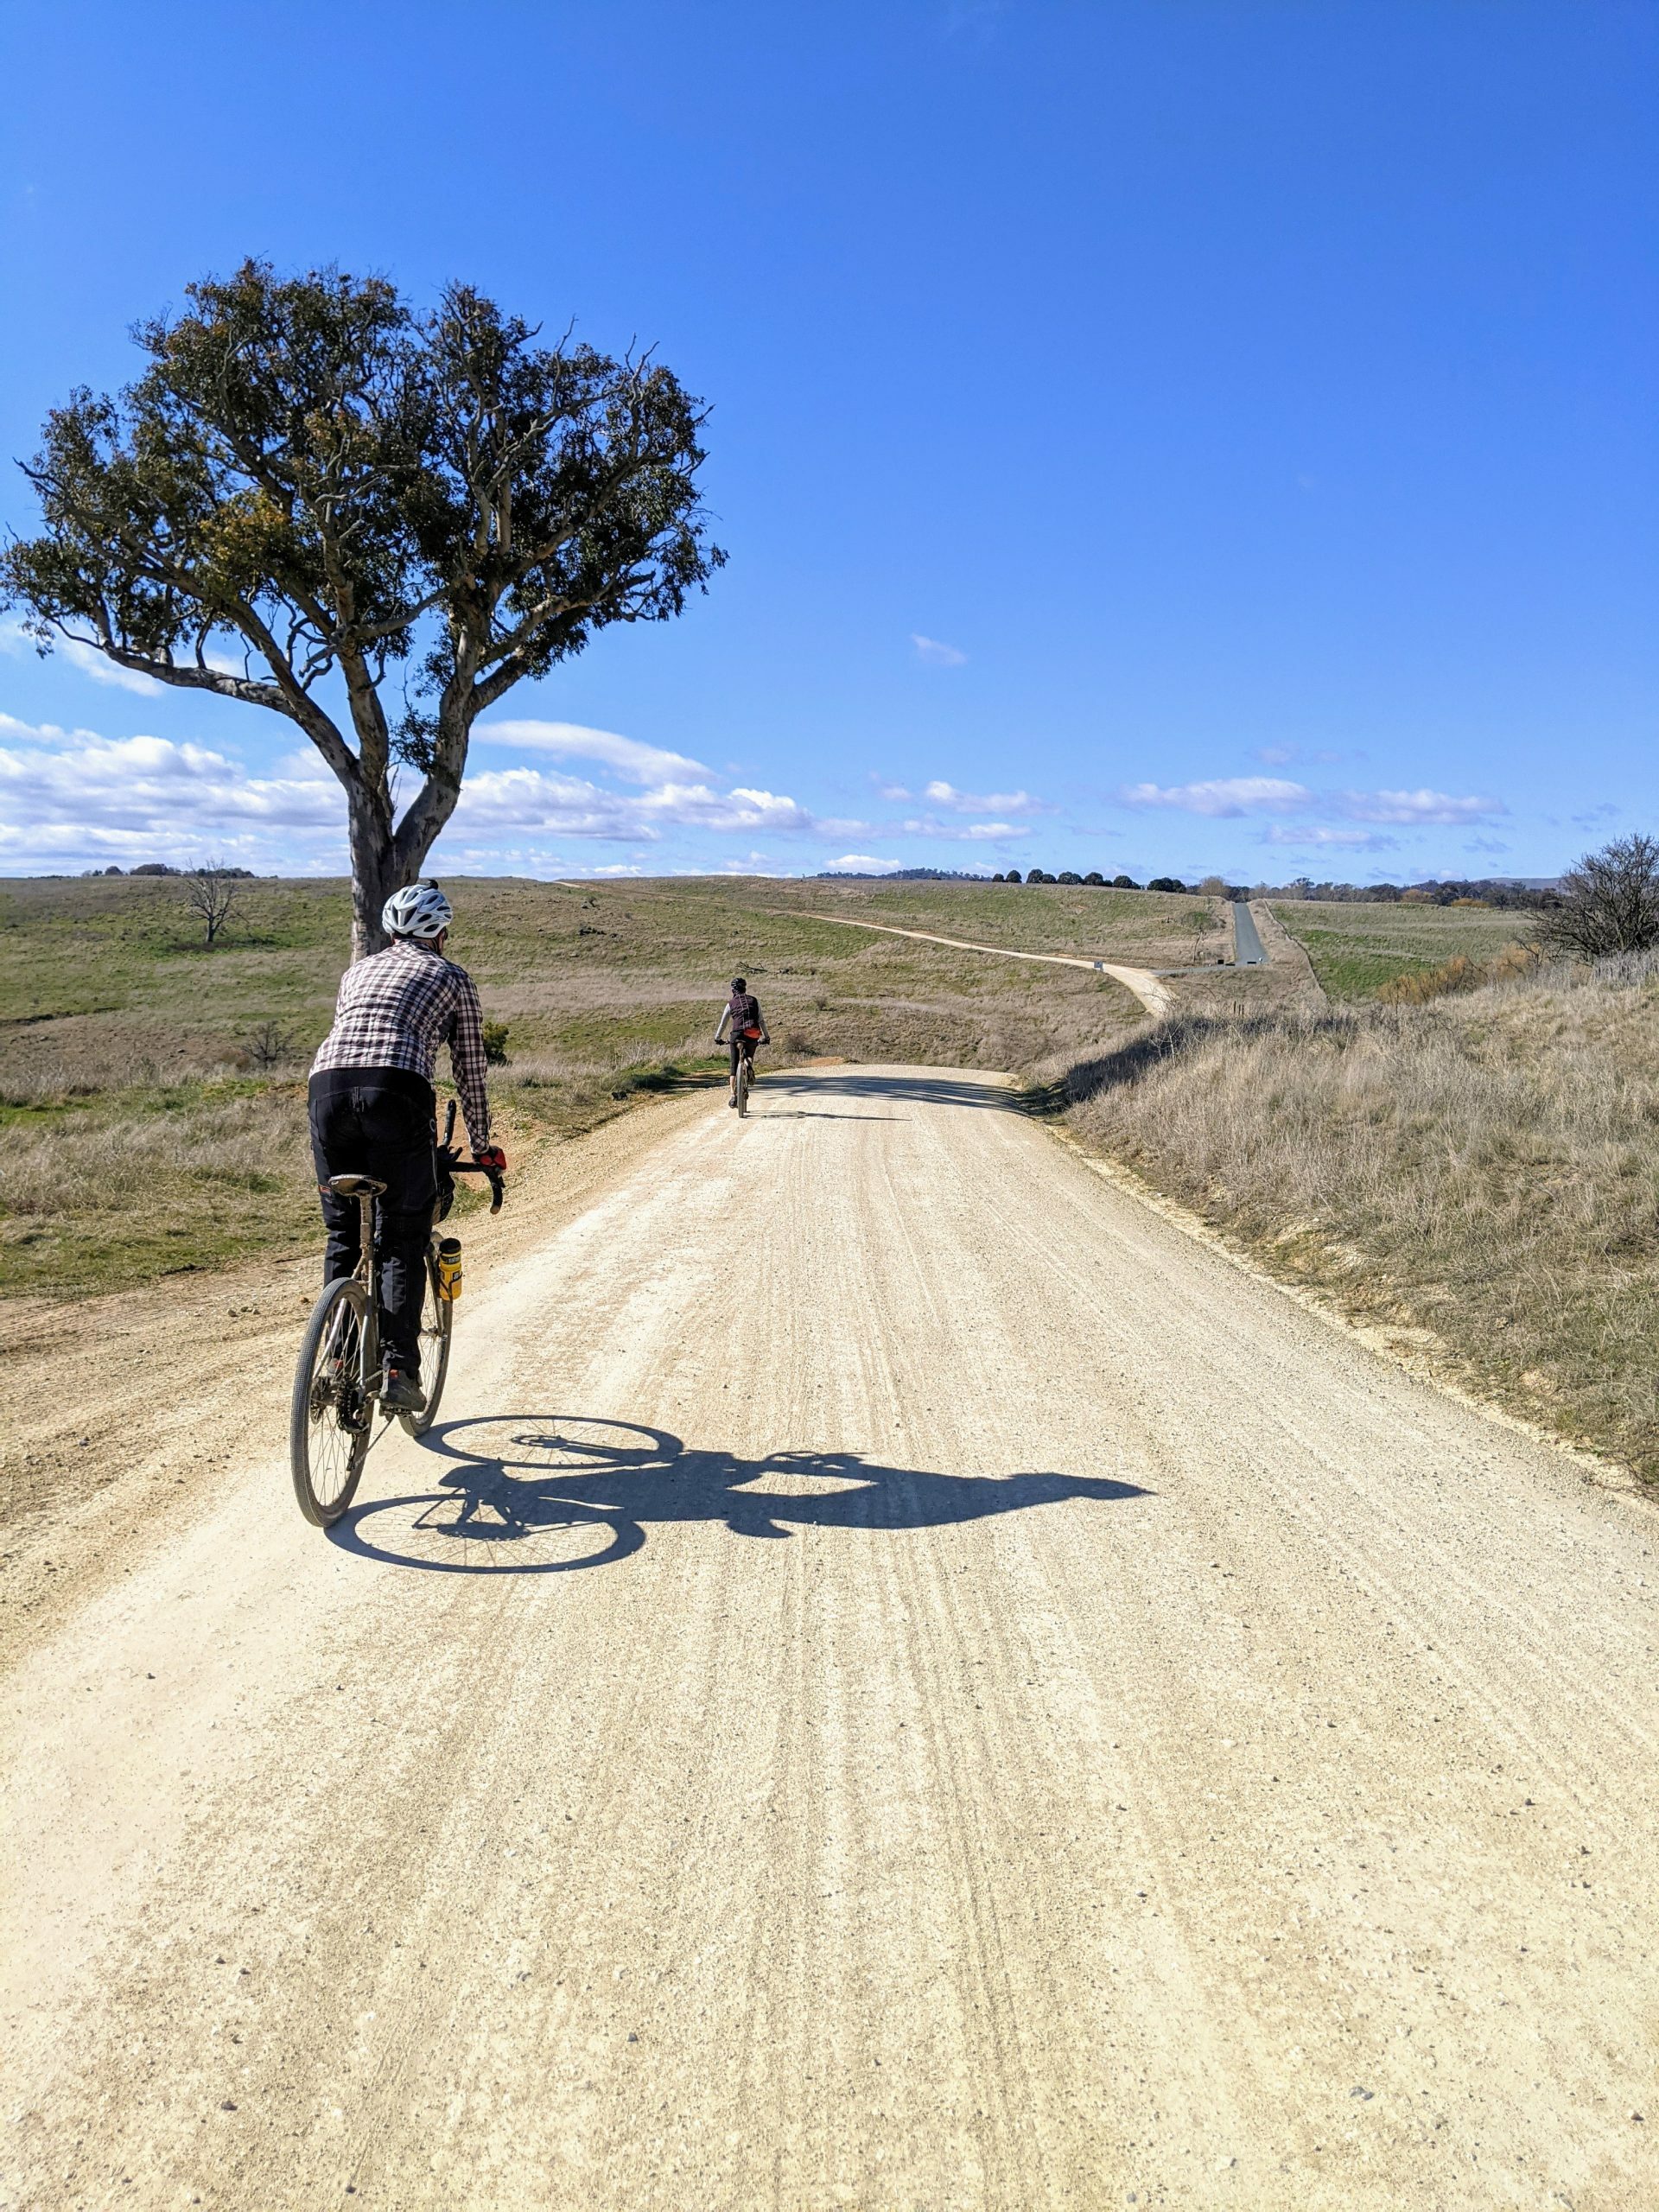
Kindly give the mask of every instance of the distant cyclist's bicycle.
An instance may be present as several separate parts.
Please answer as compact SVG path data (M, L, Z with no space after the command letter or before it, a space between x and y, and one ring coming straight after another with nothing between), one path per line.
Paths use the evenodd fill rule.
M747 1031L738 1034L739 1047L735 1080L737 1111L740 1118L747 1118L752 1089L755 1079L753 1055L759 1039L758 1032L752 1037Z
M312 1310L300 1350L290 1412L290 1469L300 1510L314 1525L327 1529L347 1510L360 1478L379 1414L384 1427L392 1416L379 1412L382 1366L379 1337L378 1266L375 1255L375 1207L385 1183L367 1176L347 1174L330 1178L328 1188L338 1196L357 1200L361 1211L360 1255L355 1274L327 1283ZM456 1160L449 1149L455 1117L451 1103L441 1157L441 1201L425 1256L420 1332L420 1366L427 1399L423 1411L397 1414L410 1434L423 1435L435 1418L447 1374L452 1335L454 1294L450 1282L460 1255L454 1240L439 1237L435 1223L447 1215L454 1173L480 1173L492 1185L492 1214L500 1211L505 1185L500 1171Z

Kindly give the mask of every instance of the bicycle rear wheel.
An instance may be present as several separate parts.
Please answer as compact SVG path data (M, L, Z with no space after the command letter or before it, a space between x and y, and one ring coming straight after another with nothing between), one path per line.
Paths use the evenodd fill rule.
M753 1077L752 1064L747 1053L741 1056L737 1076L737 1109L741 1119L747 1117Z
M427 1402L420 1413L405 1412L398 1415L407 1433L417 1437L425 1433L435 1419L447 1374L453 1325L453 1300L441 1295L435 1255L430 1248L425 1256L425 1277L420 1325L419 1349L421 1381Z
M371 1440L373 1407L363 1389L361 1365L364 1327L367 1314L367 1294L364 1284L351 1277L327 1285L310 1316L299 1354L290 1414L290 1462L295 1491L302 1514L315 1526L327 1529L345 1512L358 1485Z

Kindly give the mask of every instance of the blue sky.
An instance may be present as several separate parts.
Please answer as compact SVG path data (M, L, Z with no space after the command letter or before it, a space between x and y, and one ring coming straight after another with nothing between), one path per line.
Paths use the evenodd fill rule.
M0 161L1 452L26 455L45 410L78 382L113 386L136 372L128 326L245 255L388 271L422 302L454 276L609 348L645 339L714 407L706 492L731 563L678 623L616 632L498 710L434 866L558 874L878 864L1224 873L1240 880L1553 873L1589 842L1659 820L1655 737L1659 7L1606 0L489 0L243 6L10 0L0 28L12 102ZM132 687L5 636L0 652L0 869L14 873L213 852L298 871L342 864L340 794L287 724L231 703ZM29 527L28 487L8 474L0 521Z

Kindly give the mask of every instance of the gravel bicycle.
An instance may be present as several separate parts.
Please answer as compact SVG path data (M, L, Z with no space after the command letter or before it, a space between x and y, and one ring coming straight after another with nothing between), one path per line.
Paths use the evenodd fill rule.
M375 1207L386 1185L372 1177L346 1173L329 1179L328 1188L338 1196L357 1200L361 1211L360 1257L354 1274L327 1283L312 1311L301 1345L291 1404L289 1440L291 1474L300 1510L315 1526L328 1528L346 1511L358 1486L379 1415L383 1431L392 1417L379 1408L382 1368L379 1337L378 1264L375 1256ZM459 1160L449 1148L456 1112L451 1102L440 1158L440 1198L425 1257L419 1344L425 1399L423 1409L396 1415L410 1435L423 1435L435 1420L447 1374L460 1269L459 1241L438 1235L438 1224L448 1213L454 1173L481 1173L492 1185L492 1214L500 1211L505 1183L499 1170Z

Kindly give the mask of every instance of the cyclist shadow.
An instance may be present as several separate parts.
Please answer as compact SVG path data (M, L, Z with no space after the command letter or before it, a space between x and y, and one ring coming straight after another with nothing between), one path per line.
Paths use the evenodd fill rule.
M718 1451L690 1451L672 1433L631 1423L559 1414L528 1414L442 1423L422 1440L441 1465L434 1491L364 1503L328 1531L334 1543L363 1555L427 1572L550 1573L619 1563L644 1548L650 1524L718 1522L740 1537L786 1540L796 1528L838 1528L875 1534L948 1526L1071 1500L1123 1501L1153 1494L1128 1481L1036 1471L999 1477L947 1474L886 1465L854 1452L779 1452L755 1460Z

